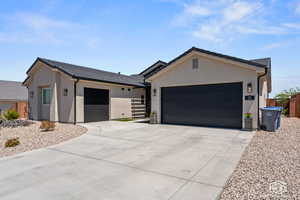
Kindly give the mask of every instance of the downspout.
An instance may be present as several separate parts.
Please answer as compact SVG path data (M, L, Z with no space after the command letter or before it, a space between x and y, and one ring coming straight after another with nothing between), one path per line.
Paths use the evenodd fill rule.
M268 72L268 68L265 68L265 72L261 75L260 74L257 78L257 91L258 97L257 99L258 103L257 118L257 129L260 129L260 120L259 116L261 115L259 115L260 109L260 79L265 76Z
M78 77L74 82L74 122L72 123L76 124L77 118L76 117L77 111L76 106L77 108L76 104L77 105L76 99L77 93L77 84L79 81Z

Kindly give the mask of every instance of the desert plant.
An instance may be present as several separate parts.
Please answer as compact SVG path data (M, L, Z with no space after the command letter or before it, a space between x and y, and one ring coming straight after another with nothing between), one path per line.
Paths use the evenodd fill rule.
M20 116L20 115L17 111L13 110L8 110L4 112L3 117L7 120L14 120L19 118Z
M150 115L150 124L156 124L157 122L157 113L155 112L151 112Z
M40 130L41 129L44 131L53 131L55 128L55 122L51 122L47 120L45 120L41 122Z
M8 139L5 143L5 148L12 147L14 147L20 144L19 138L17 136L16 138Z
M245 113L245 118L250 119L248 118L252 118L252 113Z
M156 112L151 112L150 115L150 117L152 117L156 116Z

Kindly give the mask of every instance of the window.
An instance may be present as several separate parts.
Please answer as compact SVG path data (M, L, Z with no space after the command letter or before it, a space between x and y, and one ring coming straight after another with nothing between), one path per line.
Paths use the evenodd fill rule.
M144 95L141 95L141 104L145 104L145 99Z
M193 66L192 67L193 69L197 69L199 64L197 57L196 59L195 57L192 61Z
M130 87L129 89L128 87L128 91L131 91Z
M122 91L126 90L124 89L126 88L121 88Z
M42 103L46 105L50 104L51 100L51 89L49 88L42 88Z
M68 89L66 87L63 92L64 97L65 96L68 96Z

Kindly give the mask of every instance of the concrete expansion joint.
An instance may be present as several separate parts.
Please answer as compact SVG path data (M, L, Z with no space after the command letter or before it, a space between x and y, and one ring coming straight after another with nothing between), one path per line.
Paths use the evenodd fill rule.
M166 176L168 177L175 178L181 180L186 181L186 183L192 182L215 187L219 187L219 186L203 183L193 180L192 179L206 164L191 177L189 178L185 178L176 176L163 173L155 171L143 169L141 168L115 162L103 159L90 156L77 154L75 153L65 151L49 147L51 148L47 148L48 150L53 151L54 151L71 155L87 159L93 159L91 160L101 161L116 165L125 167L142 171L158 175ZM210 160L207 162L208 163Z
M130 139L126 139L118 137L112 137L103 135L99 135L91 133L88 135L96 137L100 137L112 139L119 140L127 141L138 142L143 142L145 141Z
M209 185L211 184L202 183L195 181L192 180L204 167L208 165L209 162L215 158L218 152L216 153L198 170L184 183L172 194L170 196L168 199L169 200L171 200L182 188L188 184L188 183L193 182L209 186L217 187L219 186Z

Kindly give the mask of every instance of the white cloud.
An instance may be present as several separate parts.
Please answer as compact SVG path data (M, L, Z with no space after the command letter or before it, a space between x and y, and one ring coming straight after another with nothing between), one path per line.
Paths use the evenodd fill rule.
M298 44L299 44L300 38L298 37L293 37L292 39L288 39L281 41L274 42L266 45L259 49L262 50L272 50L272 49L285 47L292 48Z
M282 47L288 44L285 42L276 42L274 43L273 43L266 45L260 49L263 50L271 50L277 48Z
M300 0L296 6L295 12L298 14L300 14Z
M222 41L222 37L220 37L220 35L222 31L222 26L221 26L217 24L203 24L205 25L201 25L198 30L196 30L191 34L197 38L198 38L211 41L214 42L220 42Z
M237 30L240 33L249 34L266 35L276 35L285 34L286 32L286 30L284 28L280 27L266 26L268 27L247 27L239 26L238 25Z
M0 33L0 43L21 43L40 44L57 45L68 44L72 44L76 43L84 45L88 47L95 47L97 38L89 35L88 31L88 27L85 25L74 23L70 21L58 19L51 18L44 15L37 14L31 13L16 13L16 14L7 16L4 18L0 19L0 23L7 28Z
M260 5L257 3L250 3L241 1L237 1L232 4L224 9L224 14L223 14L226 21L231 22L242 20L244 18L254 13L256 8L257 9L258 9Z
M31 13L17 13L13 18L16 22L20 23L28 27L38 31L43 30L48 30L54 28L67 29L71 29L79 25L67 21L59 20L52 19L45 16L33 14Z
M182 12L178 14L173 22L177 26L183 26L188 27L194 37L207 41L216 42L229 41L245 35L274 35L289 34L295 32L295 29L299 29L299 24L288 23L284 24L280 24L268 19L268 14L270 14L269 7L260 0L213 0L215 1L207 0L196 0L182 3Z
M200 39L208 40L214 42L219 42L231 40L239 34L259 32L256 28L251 22L251 20L255 15L261 6L259 3L255 2L250 3L245 1L228 1L222 0L226 3L220 8L220 10L217 15L213 16L206 21L199 22L198 28L192 32L194 36Z
M285 23L282 25L288 28L296 29L300 29L300 23Z
M200 18L208 17L209 16L213 14L212 10L208 7L198 2L197 2L190 4L186 3L182 3L183 9L183 11L177 16L175 18L172 23L173 25L178 26L185 26L194 21Z
M211 15L212 12L207 8L203 7L202 7L199 5L186 5L185 7L185 11L183 11L187 14L198 16L207 16Z

